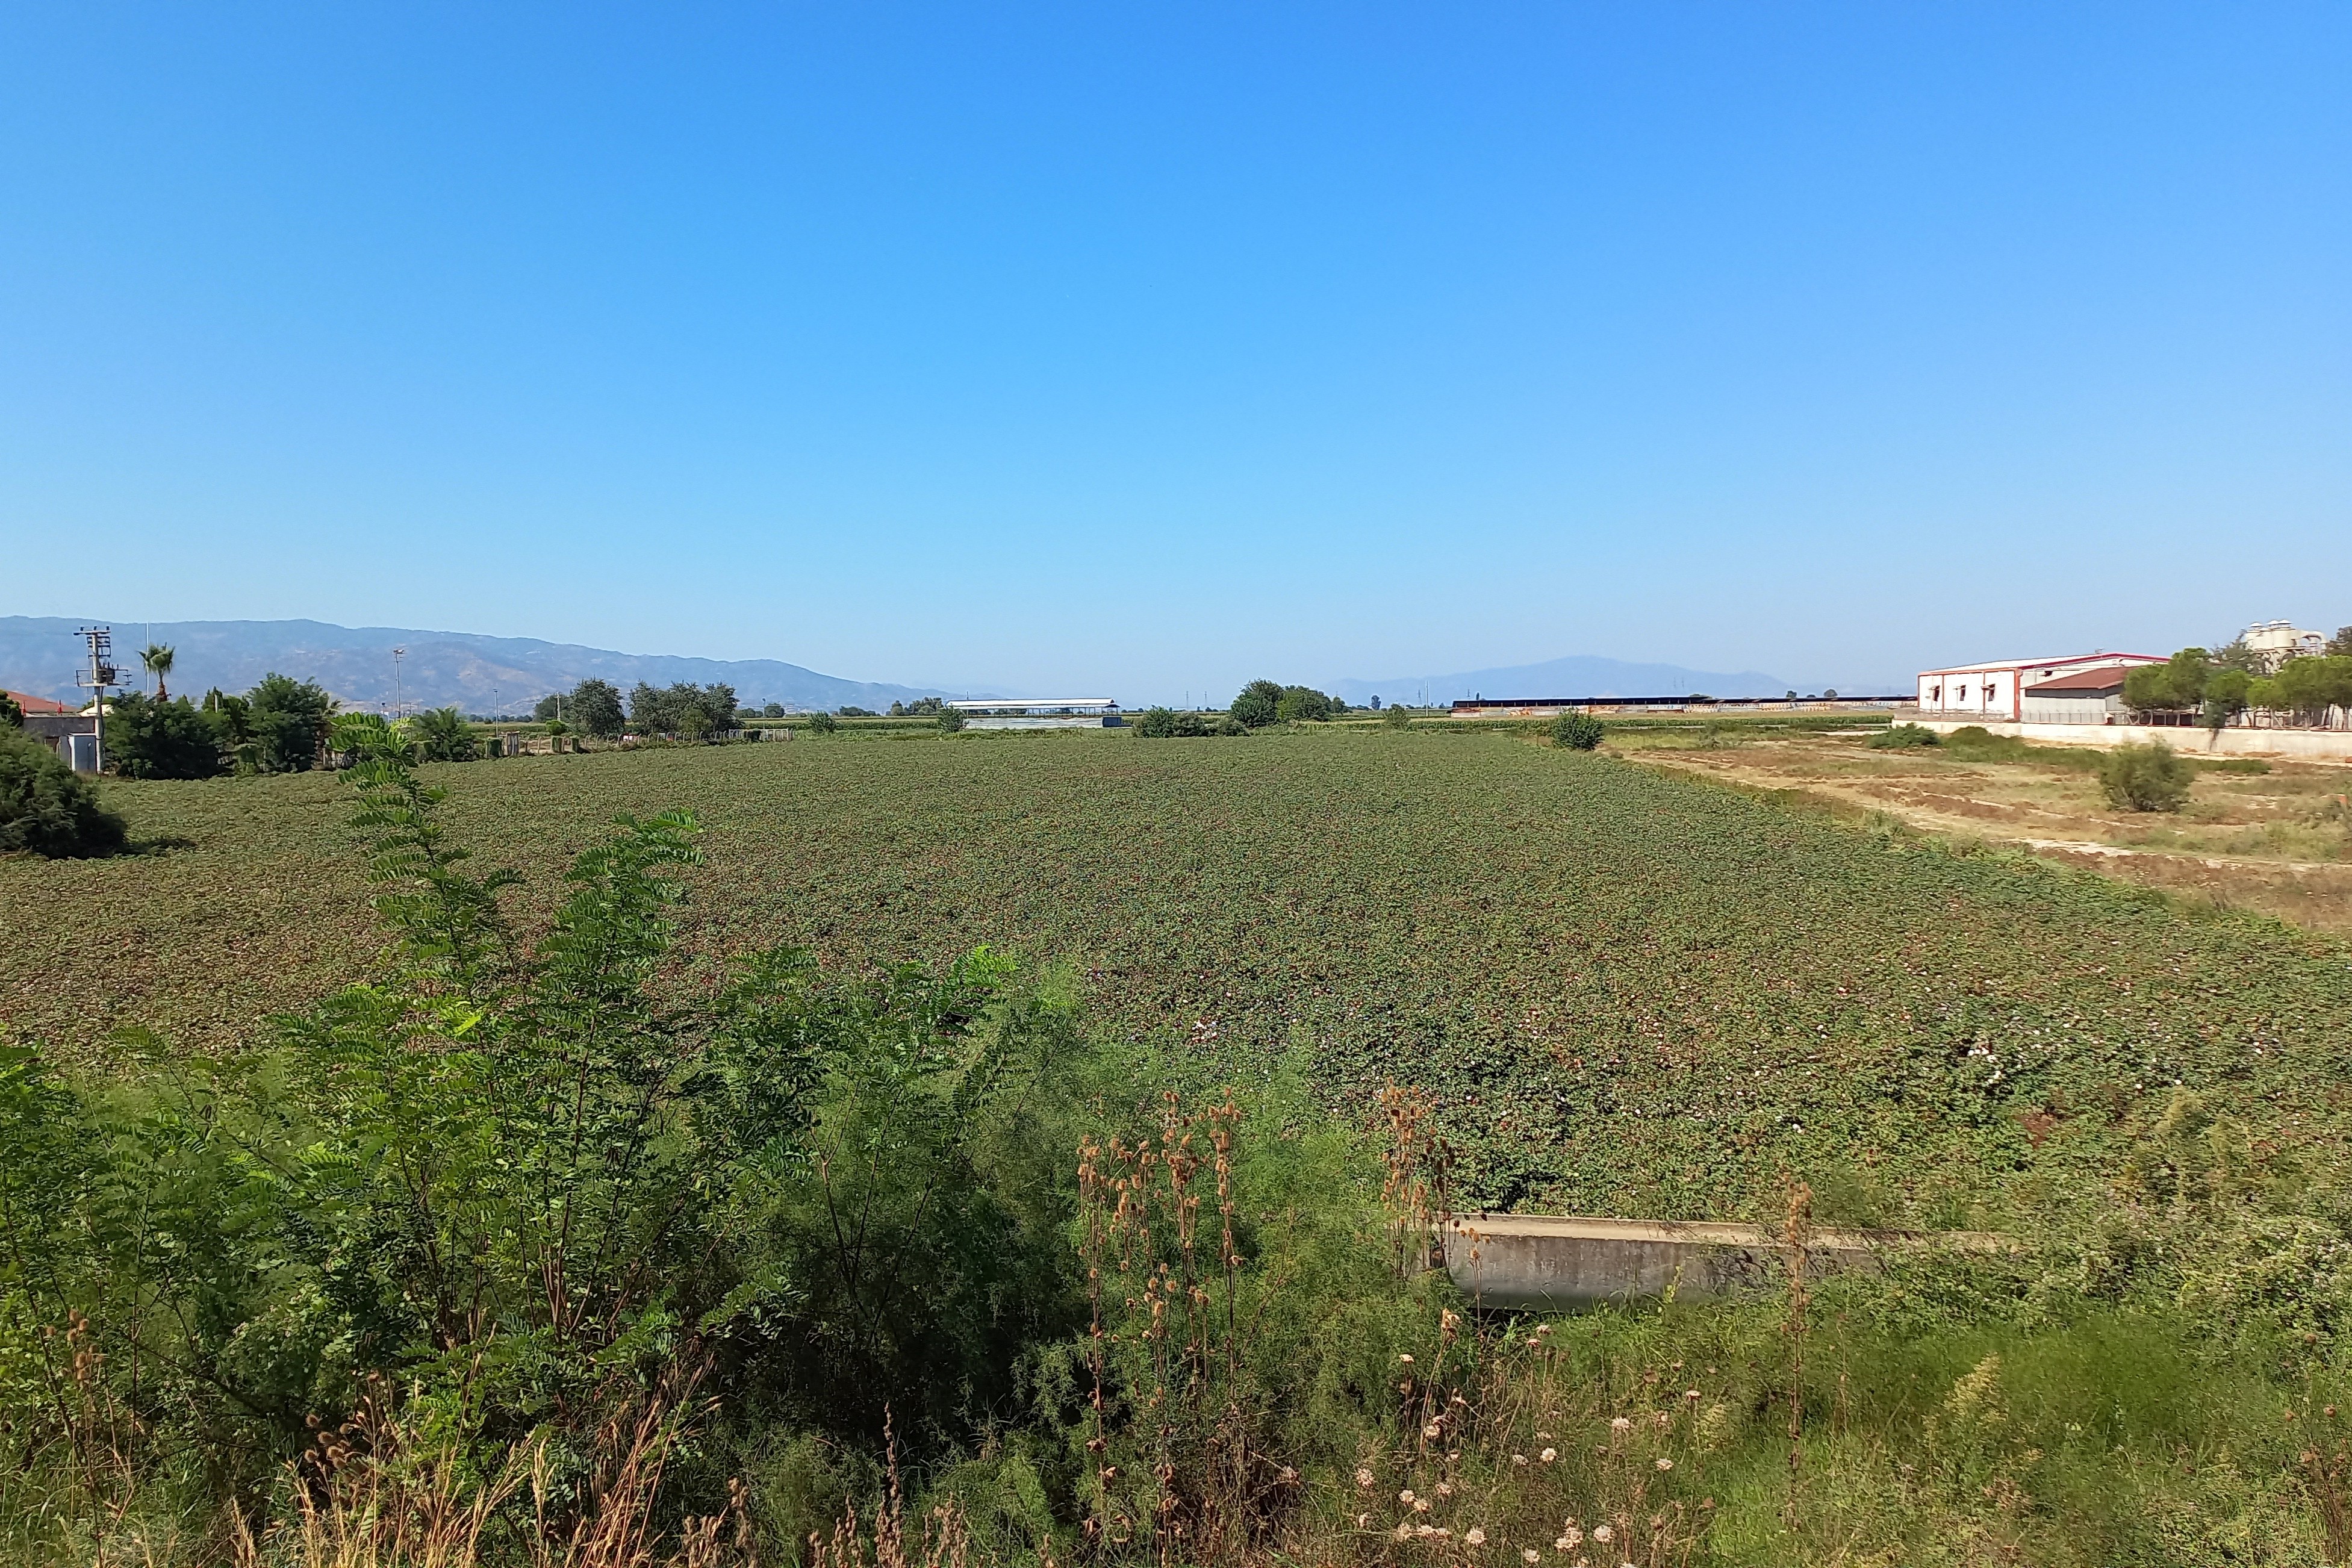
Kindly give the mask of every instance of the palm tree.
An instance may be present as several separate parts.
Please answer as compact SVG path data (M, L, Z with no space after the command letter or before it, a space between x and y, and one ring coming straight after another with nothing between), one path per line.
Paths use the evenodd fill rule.
M165 679L172 670L174 661L174 650L172 646L149 644L141 655L143 667L156 679L156 698L158 701L167 700L168 695L165 687Z
M425 761L459 762L474 760L477 754L474 732L458 708L454 706L428 710L405 721L410 731L415 737Z

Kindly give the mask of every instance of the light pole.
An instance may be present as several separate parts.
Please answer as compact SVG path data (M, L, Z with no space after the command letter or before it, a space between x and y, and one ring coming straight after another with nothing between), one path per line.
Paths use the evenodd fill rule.
M401 663L405 652L404 647L395 646L392 650L395 685L394 720L404 718L404 698L401 675Z

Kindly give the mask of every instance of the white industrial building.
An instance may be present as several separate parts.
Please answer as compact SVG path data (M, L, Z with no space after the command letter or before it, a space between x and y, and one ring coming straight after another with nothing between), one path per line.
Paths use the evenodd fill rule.
M2068 684L2096 671L2101 681L2113 671L2113 690L2119 703L2122 678L2134 667L2167 662L2161 656L2096 651L2086 655L1989 662L1923 671L1917 676L1917 703L1921 719L1940 720L1969 719L1998 722L2105 722L2110 711L2102 694L2106 689ZM2036 720L2028 713L2029 705L2052 716Z

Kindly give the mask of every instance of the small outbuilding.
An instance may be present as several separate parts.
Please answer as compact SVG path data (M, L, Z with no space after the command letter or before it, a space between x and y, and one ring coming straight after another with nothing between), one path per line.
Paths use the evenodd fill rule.
M23 732L49 745L79 771L94 771L97 765L97 716L63 702L13 690L5 693L24 713Z
M2022 721L2028 723L2111 724L2125 721L2124 686L2132 666L2111 664L2063 673L2056 679L2025 686L2022 700Z

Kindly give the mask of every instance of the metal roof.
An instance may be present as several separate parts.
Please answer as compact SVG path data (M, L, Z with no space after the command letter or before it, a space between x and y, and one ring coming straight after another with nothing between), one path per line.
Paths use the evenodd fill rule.
M2166 663L2164 657L2109 651L2084 655L2021 659L1983 661L1961 666L1927 669L1918 673L1924 676L1970 674L1982 670L2021 669L2036 666L2058 668L2088 665L2106 660L2127 664Z
M1046 709L1114 709L1118 706L1114 700L1107 699L982 699L951 700L946 706L959 710L978 710Z
M2111 665L2073 671L2039 684L2026 686L2023 689L2024 696L2053 696L2075 691L2100 695L2121 689L2131 668L2146 666Z

